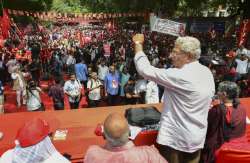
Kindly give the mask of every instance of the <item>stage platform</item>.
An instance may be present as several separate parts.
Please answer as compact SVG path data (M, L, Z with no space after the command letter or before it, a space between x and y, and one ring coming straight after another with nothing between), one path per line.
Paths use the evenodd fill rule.
M4 132L4 136L0 143L0 155L7 150L14 147L14 142L17 131L23 123L27 120L35 117L39 117L48 121L51 127L51 131L52 133L59 129L67 129L68 131L66 140L58 140L53 142L57 149L63 154L67 154L71 155L72 162L77 162L82 160L87 149L91 145L96 144L101 145L105 143L102 137L99 137L94 134L94 130L98 124L103 122L107 115L114 112L121 114L124 114L127 108L135 108L145 106L155 106L160 112L162 108L162 104L156 104L154 105L130 105L109 107L91 108L86 108L74 110L53 111L37 112L26 112L6 114L0 116L0 131ZM250 117L250 98L245 98L240 101L246 106L247 110L248 117ZM244 152L248 151L249 153L248 157L250 158L250 143L248 142L246 137L244 144L248 148L244 148ZM226 150L230 149L230 145Z

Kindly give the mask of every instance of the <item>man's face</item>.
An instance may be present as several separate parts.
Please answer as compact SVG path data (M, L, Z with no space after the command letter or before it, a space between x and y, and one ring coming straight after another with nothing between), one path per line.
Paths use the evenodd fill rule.
M243 62L246 58L244 54L241 54L240 58Z
M185 54L181 51L179 46L177 45L176 44L169 56L169 59L171 59L172 63L173 64L175 68L181 68L186 62L187 57L186 54Z
M97 74L93 74L95 75L92 75L92 78L95 80L99 79L98 78Z
M128 80L128 85L133 85L134 83L134 81L132 80Z
M115 72L115 67L114 66L110 66L110 72L113 73Z
M75 75L71 75L70 78L71 81L75 81Z

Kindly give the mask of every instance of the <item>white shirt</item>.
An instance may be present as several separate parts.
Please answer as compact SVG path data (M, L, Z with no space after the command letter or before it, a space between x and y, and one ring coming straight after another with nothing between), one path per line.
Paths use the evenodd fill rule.
M69 161L65 158L58 152L54 152L48 159L43 162L44 163L70 163L70 161ZM14 149L12 149L7 151L1 156L0 160L0 163L12 163L13 153Z
M155 57L152 61L152 65L155 66L157 66L159 64L159 60L160 61L158 57Z
M245 55L250 56L250 54L249 50L248 50L245 48L241 49L238 49L236 52L236 54L237 56L242 54Z
M104 66L98 65L98 77L99 79L104 81L106 75L108 74L109 70L107 66Z
M11 73L11 77L14 81L15 80L17 79L19 83L20 89L23 90L24 89L24 85L23 80L22 80L20 75L17 73ZM24 73L23 74L24 76Z
M149 81L147 84L145 99L146 104L150 104L159 103L159 92L158 87L156 83L152 81Z
M143 92L145 92L147 88L147 80L142 79L137 81L136 80L135 89L135 93L137 94Z
M31 93L28 89L27 92L27 110L29 111L33 111L39 109L41 106L41 101L39 93L39 91L40 91L42 90L38 87L36 87L36 90L31 90Z
M0 63L0 67L2 70L3 66L3 61L1 59Z
M236 72L240 74L246 74L248 69L248 59L241 61L243 60L237 59L234 61L237 63Z
M76 63L75 58L73 56L69 55L67 59L66 63L68 66L72 65Z
M8 68L8 72L11 73L13 72L13 68L15 68L15 66L17 63L16 59L13 59L9 60L6 64L6 65Z
M98 80L89 79L91 80L88 80L87 84L87 88L90 89L94 88L96 89L91 90L88 95L90 100L100 100L101 98L100 91L100 87L97 86L102 86L101 85L103 84L99 81L101 80L96 79ZM98 87L99 88L95 88L97 87Z
M206 67L202 65L197 61L185 65L179 69L175 68L161 69L151 66L146 56L143 52L139 52L134 59L137 70L144 78L155 82L165 87L164 96L164 107L162 111L160 128L157 140L158 143L180 151L191 153L203 148L205 140L207 128L207 118L209 109L215 90L214 80L211 71Z
M69 96L69 101L71 102L75 102L76 98L74 98L78 96L80 98L81 89L82 87L79 81L75 80L73 82L70 80L69 80L65 82L64 87L64 92L66 92L70 94L72 96Z

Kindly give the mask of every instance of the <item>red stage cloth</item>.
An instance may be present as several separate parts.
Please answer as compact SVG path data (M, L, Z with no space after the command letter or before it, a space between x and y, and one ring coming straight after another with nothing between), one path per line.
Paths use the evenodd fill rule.
M216 152L217 158L216 163L249 163L250 161L250 142L248 136L250 136L250 124L249 126L248 124L247 129L248 127L246 135L243 137L232 140L230 142L224 143L222 147Z
M16 113L1 115L0 122L0 129L4 134L4 138L0 142L0 155L7 150L14 147L14 141L17 131L20 127L25 121L34 117L39 117L43 119L47 120L51 127L51 131L53 132L57 129L67 129L68 131L67 139L63 141L55 141L53 142L58 150L62 153L66 153L71 155L73 159L82 159L88 147L93 144L102 145L104 142L103 138L99 136L96 136L94 132L97 125L103 122L107 115L113 112L124 114L125 109L132 107L138 107L146 105L135 105L133 106L122 106L91 109L68 110L60 111L33 112L28 112ZM245 160L249 159L250 155L250 144L247 140L247 137L228 143L222 146L220 153L218 155L218 159L217 163L225 163L225 156L230 158L230 160L237 160L241 159L241 163ZM250 97L245 99L241 99L241 101L247 108L247 113L250 118ZM157 104L156 106L160 111L163 104ZM250 131L248 135L250 138ZM242 155L236 154L238 153Z
M103 122L110 113L115 112L120 114L124 114L127 108L144 106L146 105L139 105L133 106L120 106L104 108L71 110L55 111L35 112L31 112L13 113L9 114L1 115L0 122L0 129L4 134L4 138L0 142L0 155L7 150L14 147L14 142L17 131L22 125L26 120L38 117L47 121L51 127L51 131L53 132L57 129L68 129L68 134L66 140L57 141L53 141L56 147L62 154L66 153L72 156L72 159L82 159L88 147L95 144L99 145L103 145L105 140L100 136L96 136L94 132L97 125ZM158 104L157 107L160 108L161 104Z

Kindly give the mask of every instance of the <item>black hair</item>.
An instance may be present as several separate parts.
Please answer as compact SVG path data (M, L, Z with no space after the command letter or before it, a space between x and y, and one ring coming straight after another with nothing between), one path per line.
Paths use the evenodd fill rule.
M239 96L240 90L238 86L235 82L227 81L222 81L224 82L219 83L218 90L220 92L226 92L227 96L228 99L233 101L233 107L236 108L237 108L237 107L240 103L238 97L239 99Z

